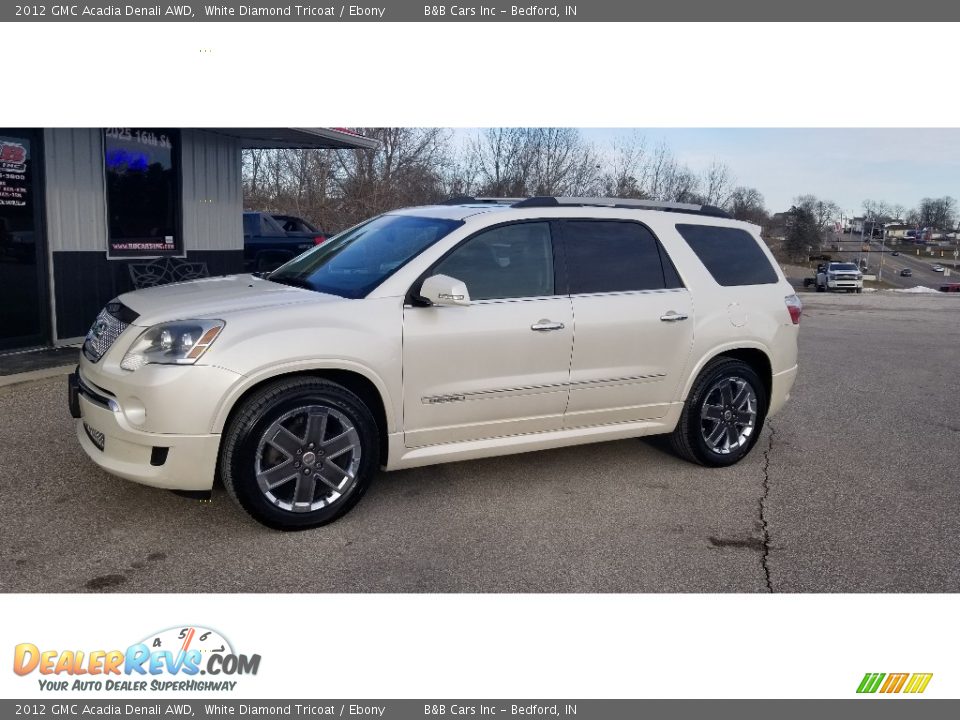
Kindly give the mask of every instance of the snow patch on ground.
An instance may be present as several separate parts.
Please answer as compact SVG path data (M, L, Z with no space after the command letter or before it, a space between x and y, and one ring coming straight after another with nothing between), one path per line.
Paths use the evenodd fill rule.
M941 294L938 290L923 286L915 286L911 288L901 289L894 289L890 292L900 293L923 294Z

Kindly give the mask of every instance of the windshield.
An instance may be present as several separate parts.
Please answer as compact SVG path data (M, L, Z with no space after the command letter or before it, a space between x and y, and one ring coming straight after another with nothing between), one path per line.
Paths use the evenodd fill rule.
M463 221L403 215L382 215L352 228L319 245L285 264L268 276L268 280L350 298L364 297L404 264L461 225Z
M831 265L830 270L839 272L848 271L858 271L858 267L854 264L850 263L838 263Z

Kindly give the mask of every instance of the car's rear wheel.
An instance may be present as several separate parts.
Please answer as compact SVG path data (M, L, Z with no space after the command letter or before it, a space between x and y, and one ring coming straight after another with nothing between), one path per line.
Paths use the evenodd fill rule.
M762 429L768 403L766 387L751 366L737 359L721 356L713 360L705 367L693 385L676 428L670 437L673 450L685 460L708 466L730 466L745 457L755 444Z
M271 383L246 398L234 414L224 435L220 464L220 474L229 493L253 518L270 527L285 530L307 529L331 522L349 511L366 491L379 464L379 438L376 422L363 401L341 385L318 378L298 377Z

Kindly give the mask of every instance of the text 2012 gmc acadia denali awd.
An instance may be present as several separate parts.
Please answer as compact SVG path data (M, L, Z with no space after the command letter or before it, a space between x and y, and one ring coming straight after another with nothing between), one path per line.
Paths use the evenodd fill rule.
M795 378L801 304L752 225L730 219L716 208L618 199L537 197L521 200L460 198L445 204L390 212L362 223L295 258L266 277L243 275L211 278L122 294L100 313L86 339L79 367L70 380L70 398L80 443L92 460L112 474L162 488L209 493L217 475L248 514L272 528L293 529L322 525L344 514L359 500L379 468L386 470L668 432L678 455L706 466L732 465L750 452L766 418L784 406Z

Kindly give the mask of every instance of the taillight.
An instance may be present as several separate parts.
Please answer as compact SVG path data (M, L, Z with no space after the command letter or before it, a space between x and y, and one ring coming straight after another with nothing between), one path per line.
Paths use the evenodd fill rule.
M799 325L802 313L802 302L798 295L795 294L785 297L785 303L793 324Z
M314 245L318 245L321 244L327 240L327 237L323 235L318 235L314 237L313 242Z

